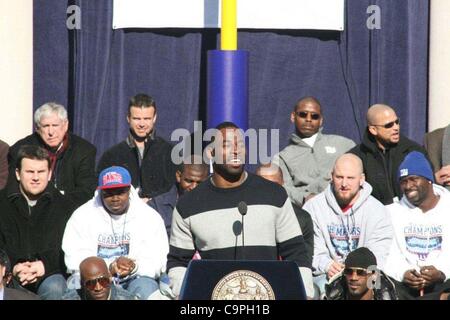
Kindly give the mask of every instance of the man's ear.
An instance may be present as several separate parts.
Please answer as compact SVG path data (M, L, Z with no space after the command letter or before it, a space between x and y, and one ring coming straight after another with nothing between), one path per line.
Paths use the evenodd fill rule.
M17 181L21 182L20 181L20 173L18 168L16 168L15 172Z
M365 174L363 173L361 174L360 183L361 188L366 180L365 177Z
M181 179L181 174L182 174L178 169L176 172L176 179L177 183L180 183Z
M291 112L290 119L292 123L295 123L295 112Z
M375 126L369 125L368 128L369 132L374 136L377 136L377 131Z

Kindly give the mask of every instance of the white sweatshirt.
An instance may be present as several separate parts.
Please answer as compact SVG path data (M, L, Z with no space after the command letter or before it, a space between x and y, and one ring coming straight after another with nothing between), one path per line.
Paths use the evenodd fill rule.
M419 208L409 203L406 197L403 197L400 202L388 206L391 216L392 223L394 228L394 239L384 271L390 276L402 282L404 273L408 270L414 269L418 270L420 267L432 265L444 273L448 279L450 276L450 192L438 185L433 185L435 194L440 195L440 199L435 208L425 213Z
M315 269L315 274L327 273L329 267L333 261L344 263L347 255L354 250L360 247L366 247L370 249L376 257L378 267L382 268L386 260L393 237L393 233L388 211L383 204L371 196L372 187L366 182L365 182L355 203L346 213L343 213L337 202L333 192L331 183L325 191L314 197L305 203L303 209L310 213L314 224L314 247L313 266Z
M97 256L103 258L108 265L121 255L135 260L137 267L136 274L156 278L165 271L169 247L166 231L163 220L157 212L142 201L138 196L135 189L131 186L130 199L130 205L127 213L117 216L111 215L104 209L99 191L95 193L94 198L77 209L67 223L62 244L62 248L65 254L65 262L69 273L78 272L80 262L89 256Z

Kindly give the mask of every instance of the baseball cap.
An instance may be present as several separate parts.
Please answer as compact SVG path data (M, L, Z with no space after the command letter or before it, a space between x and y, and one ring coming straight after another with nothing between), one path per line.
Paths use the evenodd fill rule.
M127 169L119 166L114 166L105 169L100 172L99 177L97 190L98 189L102 190L105 189L119 188L128 187L131 185L131 177Z

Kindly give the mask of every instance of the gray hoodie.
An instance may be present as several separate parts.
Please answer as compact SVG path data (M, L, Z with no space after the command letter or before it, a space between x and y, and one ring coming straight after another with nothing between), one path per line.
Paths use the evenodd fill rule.
M324 190L330 181L332 168L337 158L351 149L355 144L352 140L338 135L328 135L322 134L320 129L318 133L313 147L311 147L300 138L297 134L293 133L291 137L290 144L280 152L273 162L277 162L283 172L284 186L292 202L301 207L305 197L312 193L318 194Z
M373 252L377 259L378 268L382 268L387 257L393 236L393 232L389 213L383 204L371 196L372 187L366 181L360 190L359 197L353 206L344 214L337 202L332 189L332 184L329 184L325 191L306 202L303 208L310 213L314 224L314 249L313 266L316 270L316 274L326 273L333 260L343 263L348 253L360 247L367 247Z

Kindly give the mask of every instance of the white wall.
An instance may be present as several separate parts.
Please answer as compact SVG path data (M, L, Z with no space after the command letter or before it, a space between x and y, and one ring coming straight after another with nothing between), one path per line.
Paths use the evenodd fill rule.
M27 0L0 0L0 115L0 139L11 145L19 139L24 137L32 132L33 81L33 1Z
M429 80L429 131L442 127L450 124L450 0L431 0L430 29L430 47Z

